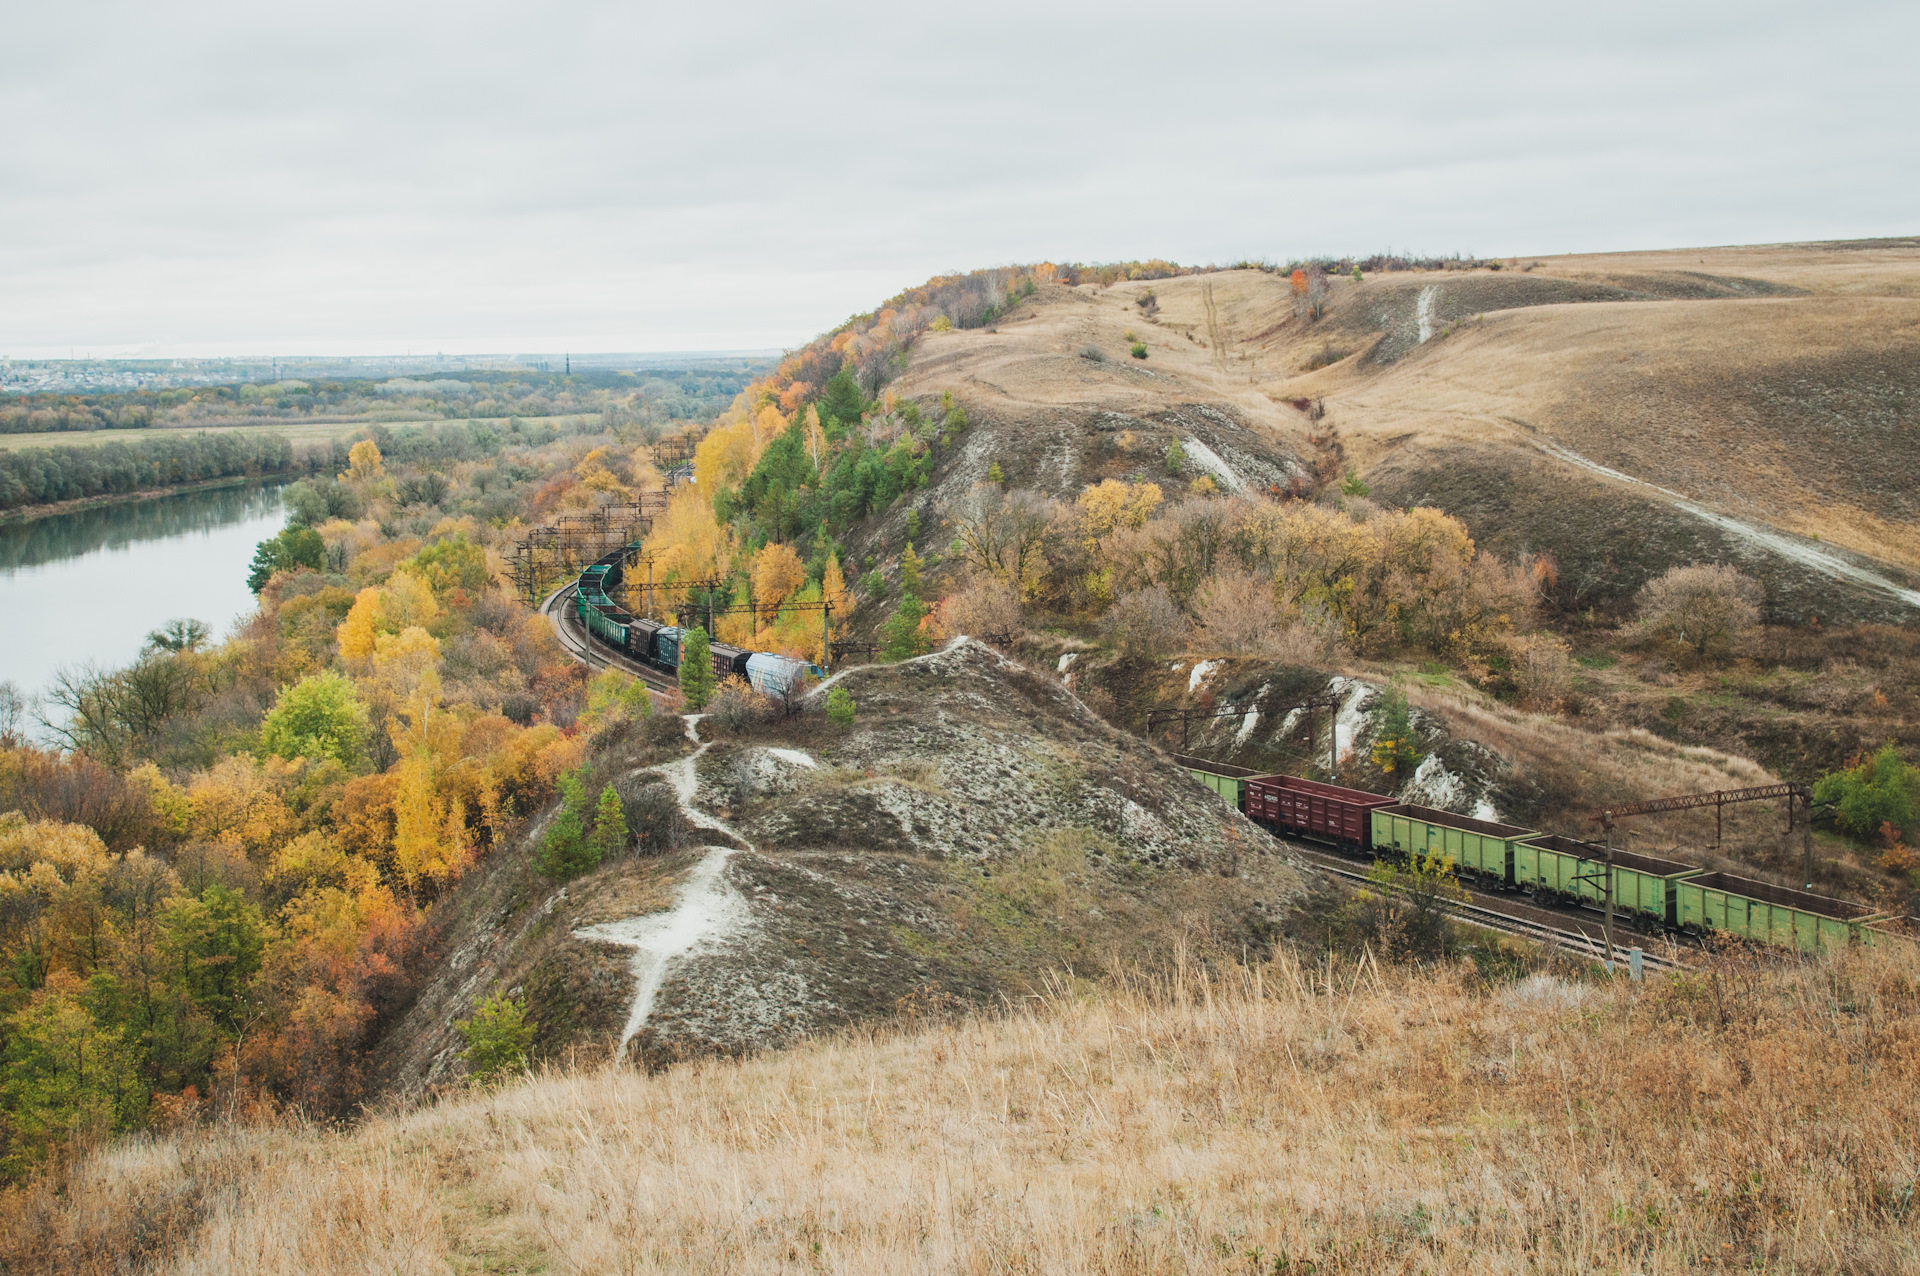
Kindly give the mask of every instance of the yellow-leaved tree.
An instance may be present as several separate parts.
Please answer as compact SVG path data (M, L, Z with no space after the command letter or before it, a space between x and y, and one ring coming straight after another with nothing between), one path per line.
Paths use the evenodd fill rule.
M442 652L438 640L420 626L410 626L396 634L378 634L372 660L376 678L395 701L408 699L429 673L436 672Z
M376 627L380 603L381 589L376 586L370 586L359 591L347 616L336 628L336 636L342 657L352 662L362 662L371 658L375 649L378 632Z
M854 608L837 555L830 553L823 574L822 593L830 608L833 616L850 617Z
M349 450L349 478L353 481L362 482L377 478L383 473L382 456L375 442L369 439L355 443Z
M394 801L394 862L410 895L418 901L421 884L429 881L439 888L453 881L472 858L473 849L462 798L444 793L440 782L446 768L458 759L460 735L459 720L438 706L438 678L423 678L406 705L390 724L389 734L401 759L395 768L397 783Z
M774 542L765 546L754 558L752 575L756 605L760 607L776 607L784 603L807 582L806 567L790 544Z
M1162 493L1157 484L1146 482L1135 484L1109 479L1084 489L1077 500L1084 539L1091 545L1118 528L1136 529L1142 527L1162 501Z

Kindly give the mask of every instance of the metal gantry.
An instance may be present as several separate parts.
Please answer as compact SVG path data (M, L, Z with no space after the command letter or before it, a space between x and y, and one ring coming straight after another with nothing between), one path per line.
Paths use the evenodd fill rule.
M645 492L634 501L609 503L585 512L560 514L551 525L529 529L508 554L509 568L515 590L530 608L538 605L542 595L603 556L639 541L650 531L652 519L666 508L666 492Z
M1725 805L1783 797L1787 798L1787 831L1791 834L1795 827L1794 803L1799 801L1803 814L1801 822L1804 879L1808 888L1812 885L1811 831L1812 827L1812 795L1807 786L1796 782L1783 782L1774 784L1673 796L1605 809L1591 817L1592 822L1599 823L1610 833L1617 819L1640 815L1709 807L1715 807L1716 828L1715 849L1721 846Z

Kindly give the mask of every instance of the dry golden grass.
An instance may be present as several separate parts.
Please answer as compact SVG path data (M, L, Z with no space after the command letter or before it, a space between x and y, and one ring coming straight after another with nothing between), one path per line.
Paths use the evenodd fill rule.
M997 1017L829 1040L752 1061L696 1063L651 1077L613 1070L555 1075L337 1133L297 1130L220 1132L132 1144L78 1166L59 1197L44 1189L12 1200L1 1258L9 1270L122 1271L110 1258L149 1254L157 1270L189 1272L1159 1272L1920 1271L1914 1224L1920 1215L1920 962L1905 948L1805 962L1725 959L1692 975L1598 986L1541 975L1488 987L1460 972L1313 965L1285 956L1258 968L1125 986L1102 997L1037 999Z

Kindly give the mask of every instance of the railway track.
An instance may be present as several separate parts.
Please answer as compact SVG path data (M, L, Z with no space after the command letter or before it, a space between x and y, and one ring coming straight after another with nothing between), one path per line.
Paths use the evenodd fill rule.
M539 611L549 619L560 642L577 661L592 667L613 667L635 676L653 691L665 692L678 690L677 680L593 639L572 616L572 609L564 605L578 587L569 583L551 594L540 604Z
M1606 957L1603 923L1582 917L1561 918L1533 905L1522 905L1531 916L1478 903L1442 901L1443 909L1463 923L1544 943L1571 953L1601 962ZM1653 970L1676 970L1685 968L1672 941L1643 935L1616 925L1615 947L1617 956L1623 961L1629 948L1641 946L1643 967ZM1358 883L1368 883L1367 873L1351 861L1289 838L1277 838L1315 867L1327 873ZM1642 940L1661 943L1667 951L1661 953L1640 945Z

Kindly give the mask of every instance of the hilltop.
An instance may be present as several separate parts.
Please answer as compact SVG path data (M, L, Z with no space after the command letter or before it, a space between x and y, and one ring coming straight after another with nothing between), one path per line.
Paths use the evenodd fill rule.
M987 327L925 333L890 391L904 397L953 392L977 426L936 500L1000 465L1010 482L1068 496L1098 478L1153 470L1175 439L1227 490L1284 490L1330 463L1393 504L1430 504L1464 519L1482 545L1507 555L1543 550L1558 560L1560 605L1617 611L1644 582L1677 561L1731 560L1763 579L1779 619L1909 621L1920 606L1920 500L1908 478L1920 462L1920 241L1902 240L1526 259L1463 270L1409 270L1311 281L1323 315L1312 319L1288 276L1249 269L1111 284L1042 285ZM1146 347L1146 359L1129 358L1130 332Z

